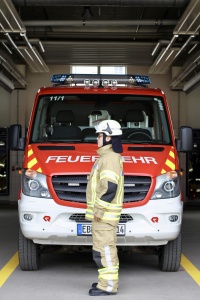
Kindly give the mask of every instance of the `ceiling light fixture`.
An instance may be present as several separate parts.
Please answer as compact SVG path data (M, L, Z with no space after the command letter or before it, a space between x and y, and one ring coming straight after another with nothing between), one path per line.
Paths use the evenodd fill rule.
M42 58L37 51L34 46L33 48L29 41L25 34L23 33L20 34L24 39L27 45L28 46L21 46L17 47L17 46L11 37L9 33L6 33L5 35L9 41L16 50L29 66L31 71L34 72L48 72L49 70L48 66L47 66Z
M45 52L45 50L41 41L37 42L39 43L40 48L42 52Z
M0 58L3 62L7 62L6 61L0 54ZM2 63L2 62L1 61L1 63Z
M45 49L42 43L39 39L35 38L31 38L33 39L29 39L29 41L31 44L32 45L37 45L38 44L40 49L44 54L45 50Z
M17 46L14 42L9 33L5 33L5 35L13 47L17 50L18 50Z
M200 56L198 56L194 61L194 65L200 58Z
M163 48L160 54L153 64L149 70L149 73L152 74L164 74L167 72L177 53L180 49L180 48L173 47L167 50L165 49L167 48Z
M34 72L48 72L49 70L48 66L45 63L42 59L36 48L34 47L33 46L31 50L29 47L23 46L19 46L19 49L27 63L30 68L31 71Z
M189 4L178 23L177 24L173 32L173 37L168 45L165 49L165 50L161 52L156 60L150 69L150 72L153 73L160 74L164 74L164 70L168 70L168 68L165 68L166 64L166 61L171 61L171 65L173 62L186 47L195 36L197 34L200 27L200 1L198 0L191 0ZM169 50L176 39L179 35L189 35L188 39L186 41L182 47L178 51L171 53ZM195 48L192 48L189 53L191 53L194 49ZM167 53L167 58L166 56Z
M12 16L11 20L12 19L13 20L14 19L17 25L22 32L25 29L21 20L18 15L17 11L16 11L14 6L12 2L13 1L6 0L6 1L4 0L3 1L5 4L8 10Z
M189 54L196 48L198 44L197 43L188 51L188 55Z
M162 49L156 60L154 62L149 71L150 73L159 74L164 74L168 69L170 67L169 62L172 63L173 60L171 59L169 60L168 60L170 56L174 58L175 60L175 54L178 52L179 48L175 48L174 47L172 52L171 50L172 48L171 48L175 41L178 37L178 34L174 34L170 42L168 43L167 47ZM152 55L154 54L157 49L159 45L157 44L155 48L152 53ZM168 61L168 63L165 62Z
M36 65L38 65L37 62L38 60L40 64L41 64L42 68L41 67L37 68L40 70L37 70L41 72L45 71L48 72L49 70L49 69L42 58L39 54L37 50L32 46L25 33L20 33L20 34L26 43L28 47L29 48L20 47L20 49L25 49L26 51L26 52L30 58L34 61ZM34 60L33 58L34 56Z
M176 55L175 58L178 56L189 43L191 40L191 39L195 37L195 35L191 35L184 44Z
M160 42L158 42L154 49L155 50L153 50L151 55L154 56L154 55L158 49L160 45Z
M6 42L2 42L3 45L7 50L11 55L12 53L12 52L9 47L4 43Z
M49 70L43 59L32 45L28 39L26 35L26 30L23 23L20 18L11 0L0 0L0 14L1 20L0 24L1 32L3 32L9 42L27 64L33 72L48 72ZM23 39L28 47L24 47L21 49L27 49L21 51L11 36L12 33L18 33ZM41 42L38 39L39 46L42 52L44 52L44 48ZM4 42L4 46L11 55L12 53L8 46Z
M15 87L14 86L13 82L8 78L1 72L0 73L0 81L7 86L10 90L14 90Z
M1 9L0 8L0 13L1 13L8 26L9 26L12 31L14 31L14 30L7 18ZM0 25L3 27L1 28L5 28L2 26L4 25ZM5 30L6 29L4 29L4 30Z
M4 28L4 32L17 33L21 32L25 32L26 30L23 23L20 18L18 14L12 1L10 0L1 0L0 3L0 13L2 16L1 20L2 26L0 27Z
M183 87L183 91L187 91L191 88L197 83L200 81L200 72L198 73L187 82L186 83Z
M187 62L180 71L173 79L170 83L171 88L174 89L178 87L179 89L179 85L192 71L193 73L194 69L200 65L200 50L198 53L197 52L193 58L192 57L189 63ZM182 90L182 86L181 84L181 88Z
M16 67L13 63L12 61L9 61L3 57L3 53L0 52L0 63L5 70L10 74L11 74L13 78L14 78L20 83L20 87L24 87L23 88L27 85L29 84L25 81L25 80L23 75L21 73Z
M173 33L176 34L195 34L197 31L199 27L200 21L200 1L198 0L191 0L190 2L176 26Z

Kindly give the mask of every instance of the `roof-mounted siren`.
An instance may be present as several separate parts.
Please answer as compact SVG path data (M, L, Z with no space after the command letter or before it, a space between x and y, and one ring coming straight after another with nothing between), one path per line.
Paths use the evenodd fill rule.
M76 84L81 84L85 86L85 88L91 88L89 87L98 88L98 87L109 88L107 87L116 88L118 84L119 85L123 84L124 85L133 85L146 86L146 85L151 83L149 76L143 75L118 75L112 74L114 75L108 74L56 74L51 77L51 82L57 85Z

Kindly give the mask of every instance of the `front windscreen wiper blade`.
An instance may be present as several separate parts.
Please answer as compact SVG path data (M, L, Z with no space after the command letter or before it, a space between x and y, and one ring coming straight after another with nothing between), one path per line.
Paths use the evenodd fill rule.
M46 142L49 143L78 143L83 142L79 139L68 139L62 140L64 139L60 140L58 139L53 139Z
M142 141L128 140L122 140L122 144L154 144L154 143L147 141Z

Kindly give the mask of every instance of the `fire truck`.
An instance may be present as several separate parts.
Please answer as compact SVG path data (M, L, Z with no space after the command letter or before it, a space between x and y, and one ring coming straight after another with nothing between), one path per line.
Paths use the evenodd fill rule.
M20 124L11 125L9 131L9 145L11 150L24 150L24 158L22 167L21 184L18 202L19 220L20 225L19 234L19 263L22 270L30 271L39 269L41 255L51 247L62 249L67 252L91 249L92 244L91 223L85 219L87 177L97 157L97 135L94 128L103 120L111 119L118 121L121 125L123 133L122 138L123 151L122 155L124 168L124 194L123 209L117 229L117 245L120 250L130 252L145 251L157 254L159 268L163 271L173 272L179 270L181 255L181 228L183 209L183 197L181 193L180 170L178 152L186 152L192 150L192 128L185 126L180 127L179 138L175 139L168 103L164 93L159 89L149 88L150 78L144 75L91 75L60 74L52 76L52 87L41 87L36 95L26 136L22 137L22 129Z

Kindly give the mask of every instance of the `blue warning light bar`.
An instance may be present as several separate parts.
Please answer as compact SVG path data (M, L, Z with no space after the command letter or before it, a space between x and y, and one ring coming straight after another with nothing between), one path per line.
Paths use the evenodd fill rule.
M51 77L51 82L58 85L65 84L81 84L85 85L89 87L90 85L107 86L116 86L120 84L129 85L146 85L151 83L149 76L143 75L123 75L93 74L56 74Z

